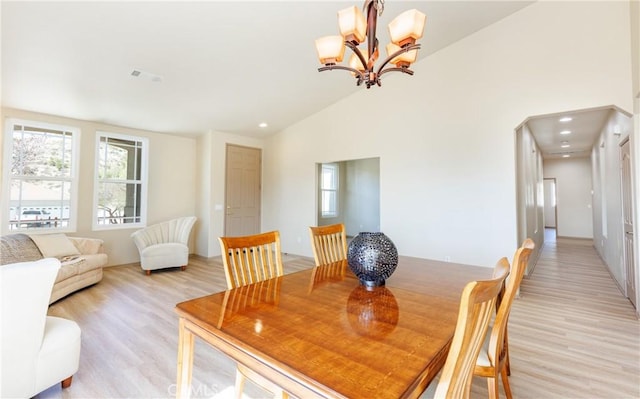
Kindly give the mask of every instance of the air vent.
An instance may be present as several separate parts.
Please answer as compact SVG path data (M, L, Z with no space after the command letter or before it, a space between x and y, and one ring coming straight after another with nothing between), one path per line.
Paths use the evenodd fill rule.
M143 78L147 80L149 80L153 82L160 82L163 80L161 76L156 74L151 73L138 69L133 69L130 74L132 76L138 78Z

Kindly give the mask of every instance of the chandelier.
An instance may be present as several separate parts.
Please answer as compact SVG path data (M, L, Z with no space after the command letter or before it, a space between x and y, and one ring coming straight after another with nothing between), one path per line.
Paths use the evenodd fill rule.
M426 15L415 9L405 11L393 20L388 26L391 42L386 47L387 57L376 70L375 64L379 56L379 44L376 35L377 17L383 13L384 7L384 0L366 0L362 11L355 6L338 11L338 23L340 31L340 35L322 37L315 41L316 48L320 62L325 66L318 68L319 72L336 69L350 71L357 81L358 86L365 84L368 90L374 84L381 86L380 79L384 73L395 71L413 75L413 71L408 68L417 59L417 52L421 45L415 42L422 37L426 20ZM348 66L338 64L343 60L346 46L353 51ZM367 53L363 54L358 47L367 38ZM389 63L396 66L389 66L385 68Z

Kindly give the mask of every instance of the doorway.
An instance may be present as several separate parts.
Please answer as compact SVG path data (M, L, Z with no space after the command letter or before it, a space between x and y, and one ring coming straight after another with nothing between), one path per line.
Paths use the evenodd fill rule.
M380 170L379 158L366 158L368 159L349 160L317 164L318 184L317 190L318 194L316 218L318 226L340 223L345 223L347 237L352 237L363 231L380 231L380 184L379 180Z
M543 178L544 202L544 223L545 233L544 238L545 242L552 238L555 240L557 229L557 207L556 184L556 178Z
M227 144L226 151L225 196L225 227L224 232L225 236L240 236L256 234L260 232L261 202L261 149Z

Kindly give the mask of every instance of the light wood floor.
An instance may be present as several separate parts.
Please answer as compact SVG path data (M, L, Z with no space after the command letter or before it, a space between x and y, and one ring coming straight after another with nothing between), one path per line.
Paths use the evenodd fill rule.
M640 398L640 324L631 305L619 292L589 241L561 239L556 243L546 243L533 275L523 280L520 298L515 301L510 320L510 337L512 368L511 385L515 398ZM169 269L146 276L138 266L124 266L107 268L102 282L59 301L50 307L50 314L76 320L82 328L82 347L80 368L69 389L63 390L57 385L37 396L43 398L170 398L175 396L177 340L177 318L173 310L175 303L226 289L221 260L193 257L186 271ZM232 398L235 363L201 342L196 342L192 398ZM313 259L285 255L285 273L313 266ZM472 398L487 398L485 381L476 377L472 389ZM265 398L265 393L247 383L246 397Z

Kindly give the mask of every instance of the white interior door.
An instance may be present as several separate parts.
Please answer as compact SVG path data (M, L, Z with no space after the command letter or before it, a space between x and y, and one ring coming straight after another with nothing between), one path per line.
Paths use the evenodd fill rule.
M240 236L256 234L260 232L261 199L261 149L245 147L227 144L226 153L226 185L225 204L226 209L225 218L225 236Z
M635 284L636 278L635 274L634 253L633 216L633 199L631 181L631 170L630 147L629 140L626 140L621 147L621 163L622 165L621 172L622 204L623 208L624 244L623 246L626 277L626 295L637 309L636 298L636 288Z

